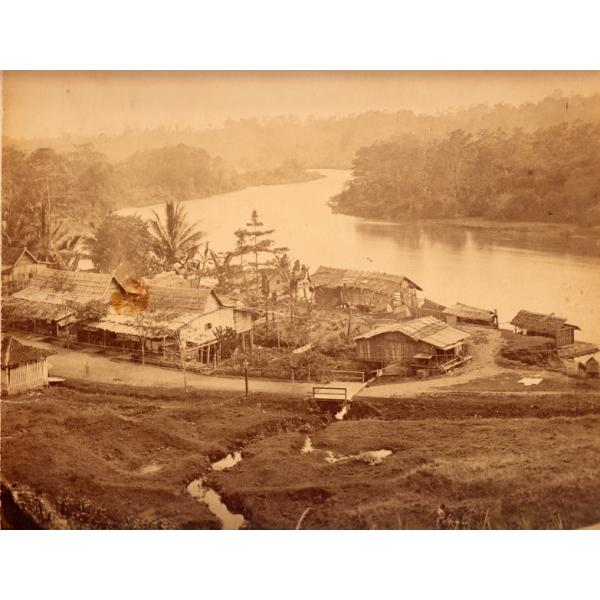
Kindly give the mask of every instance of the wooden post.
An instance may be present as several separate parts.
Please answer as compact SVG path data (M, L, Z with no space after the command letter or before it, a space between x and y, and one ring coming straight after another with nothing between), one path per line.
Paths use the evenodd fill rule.
M250 345L251 355L253 352L253 331L251 328L250 333Z

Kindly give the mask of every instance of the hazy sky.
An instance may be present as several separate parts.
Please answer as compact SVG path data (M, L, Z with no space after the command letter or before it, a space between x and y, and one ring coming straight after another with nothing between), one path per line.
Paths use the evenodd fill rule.
M558 90L585 95L600 92L600 72L272 72L99 72L5 72L3 80L4 114L4 134L16 138L54 136L63 133L120 133L126 126L137 127L174 126L200 128L220 125L226 118L262 117L280 114L315 115L341 115L366 111L410 109L430 113L483 102L493 104L500 102L515 104L537 100Z

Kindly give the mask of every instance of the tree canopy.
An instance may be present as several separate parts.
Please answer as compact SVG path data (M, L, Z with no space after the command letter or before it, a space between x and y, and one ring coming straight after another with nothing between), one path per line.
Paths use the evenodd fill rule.
M590 223L600 223L600 125L578 122L571 124L566 123L530 132L518 130L510 134L500 130L492 131L483 130L473 134L458 129L427 143L409 134L361 148L355 157L352 178L343 191L333 198L333 202L339 212L361 216L397 220L410 218L481 217L492 219Z

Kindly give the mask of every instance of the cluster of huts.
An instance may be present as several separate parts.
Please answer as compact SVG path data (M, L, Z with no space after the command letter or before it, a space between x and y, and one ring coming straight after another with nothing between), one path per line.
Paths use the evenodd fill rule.
M55 338L103 347L140 351L140 343L144 352L167 359L178 360L182 358L210 365L216 364L220 353L221 334L226 331L235 332L242 345L252 344L253 312L233 302L224 301L210 288L191 288L184 279L165 285L157 285L150 281L121 283L114 275L85 272L60 271L48 269L38 272L29 282L27 286L4 299L2 311L5 322L18 328Z
M8 324L54 338L102 347L129 350L168 361L186 360L216 367L221 356L223 332L233 334L240 347L252 346L254 321L260 314L235 300L217 295L212 288L197 285L174 273L164 273L150 279L121 281L111 274L54 270L39 262L29 251L23 250L4 257L2 272L3 294L3 319ZM411 279L402 275L320 266L310 278L311 302L320 307L346 306L367 312L383 313L387 322L355 337L357 360L372 368L393 368L402 373L415 373L420 376L447 372L472 360L469 350L469 335L460 329L461 322L498 328L498 312L458 303L447 307L418 295L423 289ZM545 315L522 310L511 321L517 334L550 338L558 349L574 344L574 331L580 328L555 315Z
M500 326L497 311L479 308L460 303L445 306L416 294L423 289L407 276L320 266L311 278L314 304L325 306L350 305L369 312L384 312L394 318L394 322L384 324L355 337L357 357L359 361L372 368L386 367L386 372L414 373L423 376L435 373L445 373L472 360L468 345L470 336L459 328L461 324L472 324L496 328ZM584 342L576 348L575 333L580 327L567 323L567 318L521 310L510 322L518 335L542 337L550 341L560 357L576 356L594 348ZM597 376L597 359L592 356L577 359L580 375Z

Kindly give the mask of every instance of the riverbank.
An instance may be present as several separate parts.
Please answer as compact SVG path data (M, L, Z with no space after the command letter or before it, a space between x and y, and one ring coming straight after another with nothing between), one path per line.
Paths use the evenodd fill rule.
M436 510L441 502L461 517L461 526L472 528L577 528L600 520L600 479L596 471L600 456L600 394L517 394L455 389L403 399L354 399L343 421L335 420L334 413L305 399L267 394L242 395L222 392L133 387L73 381L64 388L52 388L9 398L2 403L2 484L10 494L4 526L55 528L220 528L224 523L189 491L200 479L232 514L243 516L245 528L295 528L301 519L301 528L436 528ZM222 471L210 465L234 452L242 453Z
M387 224L402 227L429 230L447 230L474 234L476 243L505 245L519 248L542 251L558 252L576 255L600 257L600 225L588 226L570 223L555 223L539 221L519 221L493 220L481 218L410 219L397 221L376 219L372 221L364 217L366 223ZM331 205L334 213L349 216L357 216L347 212L336 211L335 205Z

